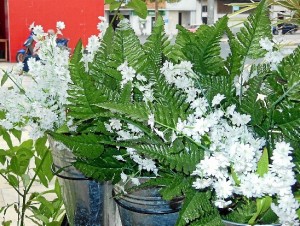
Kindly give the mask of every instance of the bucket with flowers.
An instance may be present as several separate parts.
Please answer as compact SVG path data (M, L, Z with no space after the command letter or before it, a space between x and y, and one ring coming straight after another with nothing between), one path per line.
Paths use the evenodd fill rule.
M244 27L235 35L228 29L228 18L225 16L212 26L202 25L194 34L178 25L178 34L174 44L165 36L162 18L158 20L153 32L142 46L126 20L121 21L115 33L110 27L106 32L93 57L82 54L81 44L78 45L71 62L71 77L73 84L69 90L69 113L75 120L77 126L77 133L68 135L52 134L55 139L59 140L72 149L77 157L75 165L79 170L88 176L100 180L111 180L115 183L123 179L125 184L133 181L139 188L159 187L161 196L167 201L184 195L184 198L176 225L221 225L236 222L240 224L272 224L299 225L298 177L299 161L299 89L300 51L297 47L293 52L280 47L272 38L267 1L262 1L244 23ZM92 152L82 151L81 146L103 144L100 155L96 157L91 156ZM230 54L224 58L221 54L220 43L225 34L228 39ZM149 181L139 184L138 177L149 176ZM118 183L118 190L127 190Z
M52 138L66 145L76 157L75 167L87 177L102 181L110 181L116 185L117 191L131 194L132 189L126 190L128 184L134 184L140 189L158 188L162 198L168 201L184 196L175 225L252 225L265 224L299 225L299 131L300 47L291 52L284 49L272 38L267 2L263 0L245 22L243 27L235 36L228 27L228 17L224 16L212 26L203 25L193 34L178 25L178 34L173 44L165 34L163 20L159 18L152 33L142 46L127 20L122 20L115 31L110 27L101 33L101 37L93 37L88 47L88 51L83 51L82 43L78 44L66 73L70 76L67 80L67 118L72 119L71 128L54 133L52 128L47 129ZM228 56L222 56L220 42L226 35L230 51ZM140 177L148 177L148 180L140 184ZM37 117L25 122L37 122ZM116 199L122 199L122 194L116 194Z

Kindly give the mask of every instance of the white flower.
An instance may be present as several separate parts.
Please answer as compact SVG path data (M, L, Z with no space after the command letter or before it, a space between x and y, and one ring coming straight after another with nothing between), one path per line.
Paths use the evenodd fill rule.
M154 114L150 114L148 117L148 124L151 128L152 130L154 127L155 119L154 118Z
M233 124L238 126L245 125L249 122L250 122L251 118L251 116L249 115L243 114L237 113L239 112L234 112L232 115L232 116L231 120Z
M132 183L137 186L141 185L140 184L140 182L138 178L131 178Z
M219 208L226 208L233 202L231 200L227 201L226 201L222 199L217 199L219 200L214 201L215 206Z
M120 175L123 182L125 183L127 180L128 177L123 171Z
M97 18L101 21L106 21L106 18L102 16L100 16Z
M200 190L208 187L212 185L213 181L211 178L197 178L195 182L193 182L192 187L194 187L196 189L200 189Z
M114 119L111 119L109 120L111 128L117 130L121 130L122 126L121 121L118 119L112 118Z
M100 41L99 37L98 37L94 35L90 36L88 39L88 43L86 47L86 49L89 53L93 55L94 54L96 53L94 52L97 52L100 46Z
M200 134L198 135L203 135L207 132L208 132L211 125L210 121L205 118L201 117L203 118L197 119L196 120L196 121L194 125L194 129L193 130L198 133Z
M135 74L136 72L132 67L128 66L128 64L126 60L125 62L118 67L117 70L121 72L122 76L121 87L123 87L126 83L131 82L132 82L136 75Z
M142 75L139 74L136 76L137 80L141 81L145 81L143 82L147 81L146 77Z
M33 32L35 36L43 36L44 35L44 31L42 26L41 25L37 25L33 28Z
M212 101L212 106L214 106L219 105L222 100L226 98L225 97L223 94L218 94L215 96L214 97Z
M263 102L265 107L267 107L265 100L265 98L268 96L258 93L257 96L256 101L262 100L261 101Z
M229 197L233 194L233 185L231 180L226 180L225 178L223 179L214 181L213 187L215 190L219 199L225 199Z
M126 162L126 161L123 157L122 155L116 155L114 156L117 160Z
M151 171L155 172L153 171L157 170L156 166L154 161L150 159L143 159L140 166L143 168L141 169L144 169L149 172Z
M65 23L61 21L58 21L56 24L56 28L60 30L66 29L65 28Z
M274 43L271 41L266 37L264 38L262 38L259 42L262 48L268 51L272 51L273 49Z
M158 130L159 129L154 128L155 133L159 136L165 141L166 141L164 137L164 133L163 132Z

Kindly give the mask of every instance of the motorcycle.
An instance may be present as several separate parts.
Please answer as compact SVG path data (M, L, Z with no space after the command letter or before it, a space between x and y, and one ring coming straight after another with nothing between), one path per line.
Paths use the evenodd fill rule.
M26 48L21 49L17 52L16 59L17 62L24 62L25 58L28 56L32 56L33 52L33 44L34 40L33 38L33 34L31 33L30 35L24 43L23 46Z
M33 57L37 59L35 60L40 60L40 59L38 55L33 53L33 39L32 37L32 41L30 44L30 37L25 41L24 46L26 46L26 49L19 50L17 55L17 59L18 62L23 62L23 71L28 72L29 70L28 63L27 63L29 58ZM60 48L65 48L69 50L68 45L69 39L65 38L57 38L56 41L57 46ZM22 54L23 52L23 56ZM19 55L19 58L18 57ZM18 60L19 59L19 61Z

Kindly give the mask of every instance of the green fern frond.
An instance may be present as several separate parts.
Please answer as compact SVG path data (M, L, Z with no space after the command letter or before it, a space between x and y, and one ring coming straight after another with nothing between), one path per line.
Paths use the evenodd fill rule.
M188 190L191 187L192 181L190 177L186 177L186 175L182 174L175 174L169 182L169 183L162 187L162 188L160 191L160 193L165 200L170 200L176 197L178 197L183 196L183 195L187 189Z
M227 28L226 32L229 39L229 44L231 52L226 61L225 65L230 78L232 81L234 77L241 74L241 73L244 68L245 63L248 58L255 59L261 57L265 54L265 50L260 47L259 41L264 37L272 38L270 21L268 13L268 9L267 5L266 0L262 0L253 14L249 15L248 19L244 23L244 27L242 27L235 37L232 32Z
M151 178L145 182L138 186L141 188L160 187L160 193L165 200L172 200L173 198L180 197L184 196L184 193L190 189L192 182L191 178L190 177L186 177L186 175L178 173L177 174L173 174L165 173L164 171L160 171L160 176L155 178Z
M261 100L257 100L258 93L262 94L261 91L261 87L263 83L266 76L267 70L263 67L259 67L257 68L253 67L250 73L250 78L252 73L257 73L258 75L251 79L249 81L247 85L247 89L242 96L242 101L241 99L240 107L241 111L251 116L251 124L256 126L261 125L262 121L266 115L266 107L263 101Z
M272 38L271 31L270 21L268 11L268 5L266 0L262 0L256 9L254 13L249 15L249 16L243 25L245 25L241 29L237 34L237 38L241 45L239 50L242 55L249 58L256 59L263 56L265 52L260 46L259 41L264 37Z
M110 25L107 29L103 38L101 41L100 46L97 52L94 57L93 62L89 64L89 69L90 67L89 73L95 80L98 83L108 86L112 88L116 88L120 85L118 84L121 79L121 74L114 68L110 67L108 63L110 59L109 56L112 52L112 51L114 32L113 28Z
M196 144L187 143L185 148L183 149L179 146L174 146L176 145L171 146L171 147L165 144L152 145L142 144L134 148L139 152L139 153L149 157L158 160L162 164L168 166L171 170L175 170L179 172L182 172L189 175L195 170L195 166L203 159L204 155L204 151L195 145Z
M55 133L50 133L51 137L53 137L55 141L59 141L61 142L69 148L75 155L84 157L85 158L96 158L100 156L103 152L104 148L103 144L99 143L98 138L96 135L89 134L89 135L72 136Z
M87 159L82 160L78 159L74 164L74 166L88 178L92 178L101 182L106 181L112 181L113 185L121 180L120 175L122 173L124 165L118 161L113 157L108 157L106 158L100 158L96 160L85 160Z
M300 51L300 47L297 47L292 54L291 54L284 58L280 64L278 66L278 76L284 81L286 81L285 88L287 90L289 90L288 97L290 100L295 101L300 101Z
M70 84L68 92L69 96L68 99L69 103L68 107L69 111L69 115L77 119L82 119L88 117L95 114L99 109L95 105L98 101L98 97L101 92L96 88L91 76L86 73L84 67L83 62L81 62L82 56L82 45L81 40L77 45L70 63L70 71L71 77L73 84Z
M118 103L108 102L106 103L101 103L96 105L100 107L109 110L113 112L118 113L122 115L125 115L130 118L138 121L143 122L148 120L149 113L149 109L147 107L144 103L138 103L134 104L128 103Z
M203 90L203 93L208 101L211 102L215 96L215 95L219 94L223 94L230 102L231 98L234 101L236 101L231 97L236 94L235 93L235 92L232 81L230 77L226 75L220 75L216 76L208 76L198 77L195 83L196 85L199 89Z
M162 17L158 17L151 34L147 39L143 46L143 48L147 56L149 67L153 72L153 74L155 74L159 73L159 69L161 68L163 59L165 55L166 56L169 55L170 47L170 42L167 37L164 30L164 23Z
M299 104L297 107L293 108L283 108L282 111L275 111L274 114L274 121L278 126L281 130L282 132L288 139L299 142L300 132L300 111Z
M182 35L182 40L186 40L185 43L181 43L181 50L185 56L185 59L193 62L194 70L199 76L216 75L220 73L224 66L224 59L220 56L221 54L220 40L225 32L227 25L228 18L225 16L218 20L214 26L210 26L204 25L200 26L196 33L191 33L182 27L178 26L179 34L179 39Z
M218 212L214 206L211 203L209 199L209 195L205 192L201 192L194 190L189 191L191 192L186 193L185 200L183 205L179 213L179 218L176 224L176 226L184 226L189 224L198 219L203 221L205 221L198 225L212 225L208 222L213 221L219 223L215 225L220 225L221 219ZM207 224L204 222L207 221Z
M120 65L126 61L132 67L139 73L144 69L145 65L147 65L147 58L144 52L139 39L136 35L134 31L126 20L122 20L118 25L115 34L112 45L112 50L109 56L110 60L108 64L111 67L116 69Z

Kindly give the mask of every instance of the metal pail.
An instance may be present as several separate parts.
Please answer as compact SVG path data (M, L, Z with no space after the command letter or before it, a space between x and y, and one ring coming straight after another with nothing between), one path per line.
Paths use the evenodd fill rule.
M131 193L122 195L121 196L117 195L114 200L117 202L120 215L123 226L174 226L178 218L179 211L183 200L183 197L168 201L163 200L159 193L159 188L152 188L146 189L137 190ZM120 192L118 186L114 186L114 194L119 194Z
M95 181L87 179L84 175L73 166L71 165L74 160L74 156L71 151L66 148L60 148L63 146L60 145L50 137L48 139L51 149L53 160L53 171L55 171L62 191L63 200L65 207L69 225L74 226L121 226L119 216L116 205L112 196L112 185L107 182L99 183Z

